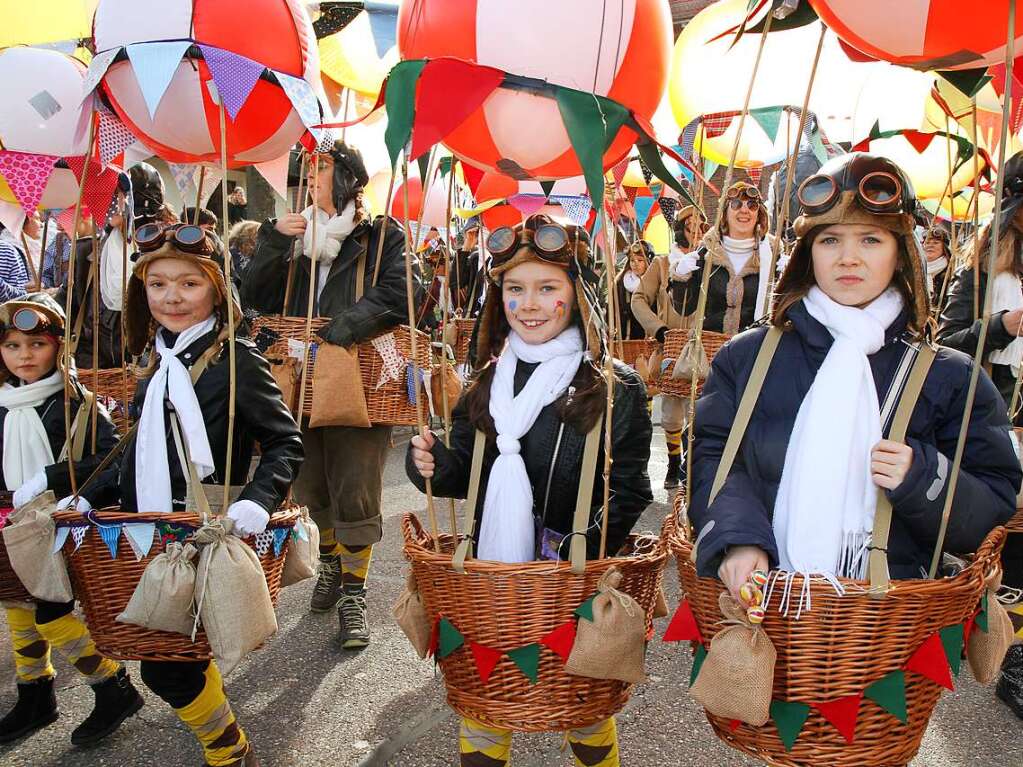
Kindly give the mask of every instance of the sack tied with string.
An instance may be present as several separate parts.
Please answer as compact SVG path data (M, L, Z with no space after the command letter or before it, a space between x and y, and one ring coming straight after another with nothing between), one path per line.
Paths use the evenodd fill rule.
M204 525L194 536L200 552L196 575L195 601L198 614L222 674L229 674L248 653L258 648L277 631L277 622L265 577L256 552L232 533L233 523L230 519L218 518Z
M153 558L144 571L124 611L116 617L116 622L133 624L155 630L167 631L190 636L194 625L193 604L196 580L196 567L193 561L197 552L196 547L190 543L170 542L162 553Z
M11 513L1 531L12 568L28 592L37 599L50 602L65 603L74 598L62 551L53 551L56 527L52 515L56 510L56 500L52 491L48 491Z
M398 598L392 609L392 615L416 651L420 659L425 659L429 651L433 625L425 609L413 572L410 570L405 588Z
M751 625L748 621L745 609L727 593L723 592L718 599L725 626L715 635L695 681L690 689L692 695L710 714L730 720L738 720L757 727L762 726L768 722L777 653L770 639L762 627Z
M334 426L346 426L367 428L371 425L366 397L363 387L359 362L358 346L354 345L350 349L324 342L318 345L313 372L313 392L310 415L309 427Z
M997 568L988 578L984 598L987 607L975 620L967 645L966 654L972 672L976 680L982 684L988 684L998 677L1002 663L1008 650L1012 643L1014 634L1012 622L1005 608L996 596L1001 584L1002 572Z
M593 621L579 617L575 640L565 668L566 672L573 675L599 679L612 679L632 683L644 681L646 677L644 667L646 644L646 612L630 595L618 590L622 579L621 571L613 567L602 575L597 587L599 591L592 604Z
M317 525L311 520L308 507L302 507L299 518L296 522L292 539L286 549L284 566L281 581L282 588L312 577L316 576L319 559L319 543L320 537Z
M710 365L708 357L701 340L698 341L695 337L687 341L673 367L672 380L686 379L691 380L695 374L696 380L702 380L706 378L710 369Z

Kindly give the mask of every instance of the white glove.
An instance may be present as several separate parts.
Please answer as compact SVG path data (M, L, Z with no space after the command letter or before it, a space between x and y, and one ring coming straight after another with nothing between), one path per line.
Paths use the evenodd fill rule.
M28 479L13 493L13 504L15 508L20 508L38 496L45 492L48 488L48 482L45 470L40 470L39 472Z
M86 497L79 496L75 506L75 510L81 513L87 513L93 510L93 507L90 501ZM60 511L66 510L71 507L74 496L68 496L60 500L57 505L57 509Z
M270 516L261 506L251 500L241 500L233 503L228 509L227 516L234 521L237 534L241 537L258 534L266 529Z
M686 278L698 268L698 259L695 253L687 253L681 255L675 262L672 272L672 276L679 278Z

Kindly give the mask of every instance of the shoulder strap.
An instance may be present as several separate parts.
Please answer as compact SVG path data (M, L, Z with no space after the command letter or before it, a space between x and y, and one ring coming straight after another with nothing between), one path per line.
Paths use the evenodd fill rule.
M355 301L358 302L363 297L364 291L365 275L369 244L369 236L368 231L361 237L360 246L360 251L356 261L355 282ZM373 285L375 288L377 274L375 271Z
M884 489L879 488L874 519L874 525L868 563L871 596L879 598L887 593L890 582L887 552L892 516L892 507ZM917 354L894 416L888 438L899 443L904 441L909 422L936 352L934 348L923 343Z
M464 510L467 520L467 533L456 549L453 559L453 565L456 572L464 573L464 562L467 557L472 555L473 542L475 531L475 521L479 490L481 481L482 467L486 443L485 433L480 430L476 430L475 434L468 490Z
M93 270L90 269L87 276L85 289L83 293L83 299L74 323L71 339L71 353L72 357L77 350L80 339L81 332L83 328L87 309L90 304L88 297L93 278ZM93 360L93 365L97 365L97 360Z

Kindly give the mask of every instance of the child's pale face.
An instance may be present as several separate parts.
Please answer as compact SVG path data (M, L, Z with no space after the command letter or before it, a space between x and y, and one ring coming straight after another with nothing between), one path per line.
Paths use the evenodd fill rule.
M17 330L11 330L4 337L0 346L0 355L6 368L10 373L28 384L34 383L48 375L54 370L56 364L57 346L47 337L37 334L27 334Z
M502 298L505 316L510 326L527 344L541 344L556 337L570 325L575 304L574 286L566 270L554 265L534 261L517 265L503 274L502 287Z
M184 259L162 258L152 262L146 272L145 287L149 307L155 321L173 333L179 333L210 317L214 312L215 289L203 270L192 262Z

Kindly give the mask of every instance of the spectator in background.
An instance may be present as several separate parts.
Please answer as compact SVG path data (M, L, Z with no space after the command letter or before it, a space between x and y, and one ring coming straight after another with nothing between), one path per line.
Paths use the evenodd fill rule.
M0 302L5 302L24 296L27 292L30 280L25 257L24 246L20 241L20 236L14 234L0 223Z
M230 228L228 244L232 259L232 276L234 284L239 288L255 248L260 222L247 220L237 222Z
M182 213L181 222L188 224L197 223L197 225L206 230L215 234L219 231L219 219L213 212L206 208L199 208L198 221L195 217L195 207L185 207Z
M156 222L166 226L178 223L180 220L177 213L174 210L169 204L164 204L159 210L156 216Z
M247 198L244 188L239 185L232 190L228 196L228 220L231 225L245 221L247 218Z

